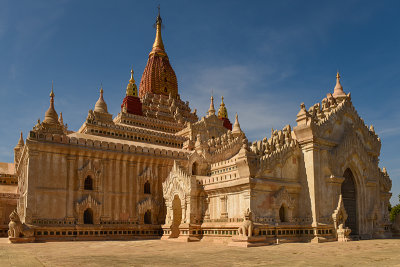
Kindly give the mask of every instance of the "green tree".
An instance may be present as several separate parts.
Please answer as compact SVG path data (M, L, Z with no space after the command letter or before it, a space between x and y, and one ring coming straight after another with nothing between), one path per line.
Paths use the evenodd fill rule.
M400 203L396 205L391 208L390 213L390 220L393 222L394 221L397 214L400 214ZM400 201L400 193L399 195L399 203Z

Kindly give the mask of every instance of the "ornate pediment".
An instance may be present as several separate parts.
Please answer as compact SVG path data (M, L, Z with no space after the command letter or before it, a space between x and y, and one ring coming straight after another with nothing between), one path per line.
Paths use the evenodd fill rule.
M91 195L88 195L87 197L83 199L79 202L76 203L76 205L77 209L82 210L84 210L88 208L96 209L100 208L101 205L100 202L96 201Z
M173 199L176 194L182 200L186 199L186 197L191 195L192 187L196 185L195 178L186 174L177 164L175 160L173 167L167 179L163 183L163 195L167 202L168 201Z
M153 170L154 169L150 167L147 167L139 174L139 178L146 180L150 179L154 179L152 178L155 177Z
M137 210L139 214L139 217L142 213L143 215L147 210L151 210L156 214L158 213L160 206L161 208L162 203L151 196L150 196L140 200L137 204Z
M273 200L276 207L279 207L283 205L281 204L285 204L289 209L292 209L294 206L295 201L294 200L289 194L286 188L286 187L283 186L277 191L273 197Z
M101 189L101 180L102 168L102 164L100 160L96 160L90 159L85 161L83 165L78 169L79 187L80 191L84 189L84 183L85 179L89 176L93 179L93 188L96 192L100 187Z
M328 161L331 169L334 175L339 176L343 173L345 169L349 167L349 164L354 163L360 171L362 176L374 175L378 167L378 159L371 151L366 148L356 132L349 127L348 127L344 133L344 137L340 144L338 145L328 153Z
M76 213L78 218L78 224L83 224L84 220L83 215L86 210L90 209L93 213L93 222L94 224L98 224L100 223L101 203L97 201L90 195L88 195L80 201L75 204Z

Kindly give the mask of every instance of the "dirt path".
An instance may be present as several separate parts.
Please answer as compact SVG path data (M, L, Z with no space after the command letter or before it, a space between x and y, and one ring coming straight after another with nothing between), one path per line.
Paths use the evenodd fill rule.
M9 244L7 238L0 238L0 266L132 266L264 266L268 265L291 266L400 266L400 239L371 240L343 243L333 242L320 244L300 243L284 244L252 248L241 248L203 242L185 243L155 240L145 241L116 241L56 242L25 244Z

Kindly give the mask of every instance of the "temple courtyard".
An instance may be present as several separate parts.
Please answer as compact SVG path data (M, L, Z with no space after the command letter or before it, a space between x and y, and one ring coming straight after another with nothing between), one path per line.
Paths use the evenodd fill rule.
M0 266L151 266L264 266L268 265L307 266L400 266L400 239L368 240L343 243L333 242L319 244L303 243L290 243L252 248L230 247L220 244L200 242L188 243L155 240L139 241L112 241L56 242L21 244L9 244L7 238L0 238Z

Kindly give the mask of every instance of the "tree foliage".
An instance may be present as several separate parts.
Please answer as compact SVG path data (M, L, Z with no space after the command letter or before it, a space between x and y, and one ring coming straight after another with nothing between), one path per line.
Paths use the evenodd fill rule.
M400 214L400 203L396 205L391 208L390 213L390 220L393 222L394 221L397 214ZM400 201L400 193L399 195L399 203Z

